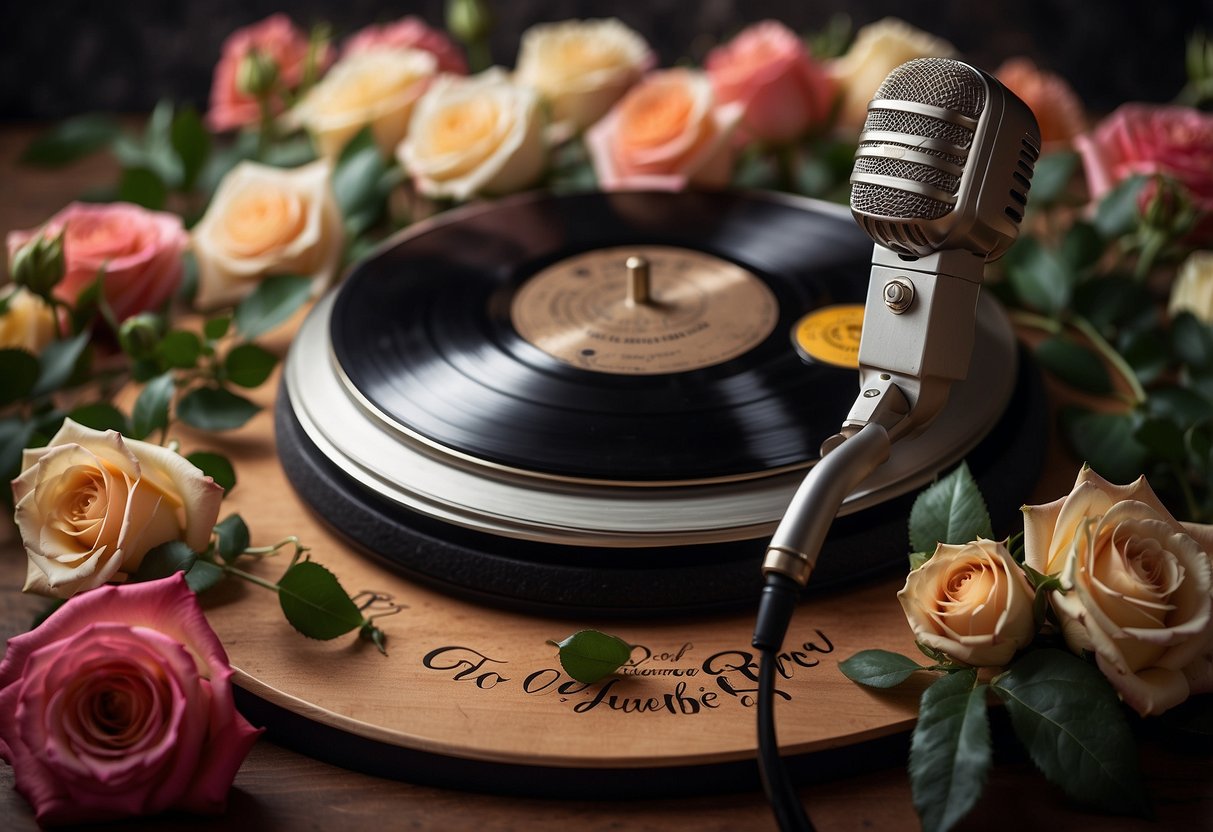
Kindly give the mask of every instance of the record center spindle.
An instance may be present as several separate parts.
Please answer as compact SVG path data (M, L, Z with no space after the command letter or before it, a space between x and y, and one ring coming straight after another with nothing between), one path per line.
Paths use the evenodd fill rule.
M628 280L626 304L629 308L650 303L650 264L648 259L639 255L633 255L628 257L625 263L628 273Z

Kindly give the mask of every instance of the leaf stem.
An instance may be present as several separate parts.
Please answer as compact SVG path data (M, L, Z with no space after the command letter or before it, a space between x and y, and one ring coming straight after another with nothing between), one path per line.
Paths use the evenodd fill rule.
M232 575L277 593L279 588L276 584L259 577L236 567L226 564L219 564L225 573Z
M1124 359L1107 341L1090 322L1083 317L1076 315L1071 320L1071 324L1086 337L1103 358L1116 369L1130 389L1132 394L1131 403L1135 406L1143 404L1147 398L1147 394L1137 378L1136 374Z
M241 554L257 556L272 554L289 544L293 544L296 548L296 557L306 551L308 551L308 547L302 545L297 536L292 535L281 540L269 546L255 547L249 547L244 549Z
M1064 328L1060 322L1052 318L1023 310L1009 310L1008 315L1014 324L1044 331L1054 335L1060 334Z

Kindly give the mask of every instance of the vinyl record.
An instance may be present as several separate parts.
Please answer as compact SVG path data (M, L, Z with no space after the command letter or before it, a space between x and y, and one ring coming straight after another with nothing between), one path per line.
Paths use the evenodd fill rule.
M729 193L591 194L551 199L521 199L434 223L366 261L352 275L334 302L330 327L333 355L343 380L369 411L401 431L460 457L543 475L582 480L663 483L757 476L815 460L821 440L834 432L855 394L855 372L822 364L805 365L788 343L798 318L817 307L863 300L871 243L844 213L808 212L796 204ZM690 298L667 314L651 335L617 338L608 331L624 300L602 290L544 293L547 277L568 287L595 268L619 274L628 251L648 252L664 277L654 279L654 289ZM629 340L651 344L635 366L626 343L605 371L591 363L603 357L581 347L560 353L568 316L591 319L618 344ZM708 261L707 270L740 292L717 318L699 304L695 279L677 280L687 257ZM697 337L690 360L674 341ZM738 318L752 324L734 333L719 323ZM535 294L518 308L519 292ZM519 334L533 324L539 336Z

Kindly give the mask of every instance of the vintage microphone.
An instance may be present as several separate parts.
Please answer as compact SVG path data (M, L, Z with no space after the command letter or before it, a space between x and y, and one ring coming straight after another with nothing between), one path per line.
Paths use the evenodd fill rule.
M822 457L802 483L770 542L762 568L766 578L752 643L761 653L758 711L759 771L781 829L812 829L777 751L773 705L778 654L800 592L809 579L825 536L844 499L889 456L892 442L921 432L943 408L951 383L966 376L973 343L977 301L985 265L1005 253L1018 234L1040 145L1039 130L1030 109L991 75L952 59L928 58L906 62L889 73L870 103L852 174L851 209L858 223L875 241L860 349L860 392L838 433L823 442Z

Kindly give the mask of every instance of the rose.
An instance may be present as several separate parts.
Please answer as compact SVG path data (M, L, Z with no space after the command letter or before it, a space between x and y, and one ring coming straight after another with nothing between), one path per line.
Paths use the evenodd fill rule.
M0 302L0 307L5 309L0 315L0 348L15 348L38 354L54 338L56 325L54 311L40 298L20 286L8 293Z
M63 598L111 581L121 581L138 568L149 549L168 541L181 540L197 552L206 547L216 520L223 489L182 456L163 447L123 437L115 431L100 432L67 420L46 447L24 450L21 474L12 482L15 518L28 558L26 591Z
M501 194L527 187L539 178L545 163L545 147L537 95L532 89L511 83L505 71L495 68L471 77L440 76L417 104L407 137L397 150L398 159L413 178L419 191L427 196L466 199L478 194Z
M438 72L464 75L468 72L466 61L458 46L443 32L430 27L418 17L410 15L392 23L367 26L350 36L345 43L344 54L348 56L369 49L382 47L419 49L431 53L436 59Z
M885 78L894 68L911 59L925 57L950 57L956 54L955 48L949 43L895 18L885 18L860 29L847 53L832 63L830 73L839 86L841 94L839 123L858 131L862 126L866 118L868 104Z
M910 574L898 598L918 641L960 662L974 666L1004 666L1018 650L1032 641L1036 630L1033 611L1034 592L1023 573L1002 544L984 538L962 545L939 544L933 556Z
M39 824L64 824L108 820L175 809L204 813L222 812L235 773L259 734L233 707L228 658L180 573L162 580L102 588L73 598L34 630L11 638L0 669L0 754L13 768L16 789L32 804Z
M195 305L203 309L236 302L251 292L259 281L272 274L310 275L317 293L334 277L339 266L344 237L341 215L331 188L329 162L319 161L289 170L248 162L240 163L221 181L205 214L192 231L192 243L199 269L199 284Z
M1073 650L1094 650L1098 666L1127 703L1142 715L1161 713L1186 699L1191 688L1184 670L1200 662L1213 637L1210 552L1213 536L1208 528L1180 524L1164 508L1143 477L1129 486L1115 486L1084 466L1070 495L1045 505L1024 507L1026 565L1059 579L1062 589L1052 593L1052 602L1062 621L1064 638Z
M1060 75L1039 69L1029 58L1017 57L1003 63L995 73L997 78L1030 107L1038 122L1043 146L1047 150L1070 146L1075 137L1086 130L1083 107L1072 87Z
M628 92L604 118L587 133L587 143L600 186L606 190L637 188L676 190L689 186L724 187L731 176L733 160L730 138L742 115L741 104L716 105L710 81L704 73L683 68L654 72Z
M803 42L790 29L778 22L770 20L749 26L727 44L711 51L705 62L718 101L722 103L739 102L746 108L737 137L780 144L795 140L811 127L823 123L829 114L834 93L833 82L810 56Z
M406 133L414 104L425 90L437 67L436 57L425 50L382 46L349 53L332 68L322 81L310 90L291 113L290 122L307 128L321 155L335 159L360 129L369 124L376 142L385 156L390 156Z
M8 233L7 244L10 257L36 235L56 235L65 228L64 251L67 271L54 290L54 296L70 304L102 274L104 297L119 320L158 307L170 298L180 282L183 272L183 255L188 239L179 216L168 213L148 210L129 203L94 204L72 203L48 220L42 228Z
M1175 282L1172 286L1168 307L1169 314L1175 316L1184 311L1190 312L1207 324L1213 324L1213 251L1196 251L1189 255L1179 268Z
M241 90L238 80L239 69L251 52L255 52L272 62L276 69L277 81L286 91L298 87L305 75L311 49L308 38L285 14L275 14L255 24L235 30L224 43L220 59L214 72L210 94L210 107L205 119L212 130L222 131L256 123L261 117L260 105L255 97ZM331 49L327 43L320 46L311 57L315 71L325 67L331 62ZM278 114L286 108L283 97L278 91L267 98L271 114Z
M1195 207L1205 214L1205 220L1199 223L1191 235L1195 241L1213 240L1213 116L1187 107L1168 105L1124 104L1099 123L1093 131L1075 138L1074 143L1081 155L1092 200L1099 200L1119 183L1136 174L1162 174L1179 182L1187 191Z
M655 62L648 45L639 34L616 19L574 20L533 26L522 34L516 72L516 81L537 90L550 107L556 134L561 137L584 129L598 120Z

